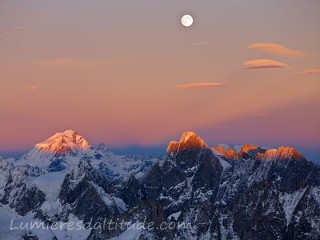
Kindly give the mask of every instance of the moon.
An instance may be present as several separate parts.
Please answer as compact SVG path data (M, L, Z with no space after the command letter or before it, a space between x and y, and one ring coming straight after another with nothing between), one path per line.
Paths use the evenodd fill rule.
M185 15L181 18L181 22L183 26L188 27L192 25L193 23L193 17L190 15Z

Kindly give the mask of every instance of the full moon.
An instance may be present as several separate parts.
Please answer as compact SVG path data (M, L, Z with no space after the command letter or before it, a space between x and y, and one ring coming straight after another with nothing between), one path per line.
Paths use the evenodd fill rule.
M193 24L193 20L192 16L188 15L184 15L181 19L181 22L183 26L188 27L192 25Z

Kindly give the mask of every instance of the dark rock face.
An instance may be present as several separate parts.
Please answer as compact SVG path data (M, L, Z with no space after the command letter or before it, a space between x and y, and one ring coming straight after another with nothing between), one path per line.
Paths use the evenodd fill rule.
M177 201L182 196L186 194L185 189L191 189L189 201L196 190L206 191L211 190L214 198L218 188L219 178L222 171L222 168L217 158L214 157L210 149L187 149L172 155L168 155L162 166L156 165L153 167L143 180L144 185L146 189L147 196L153 199L157 199L159 196L159 190L163 190L162 194L168 198L171 198ZM166 200L162 201L166 203Z
M120 191L120 198L129 206L134 207L138 205L141 200L145 200L145 191L142 184L133 176L131 176L126 183L125 183Z
M162 165L156 164L140 182L136 182L133 188L144 193L142 198L134 202L126 202L132 207L136 204L148 211L157 218L150 218L153 222L166 221L176 221L172 216L178 213L177 221L192 223L193 229L175 229L165 232L153 231L155 239L160 239L164 237L172 239L188 239L192 238L201 239L320 239L320 171L318 167L303 158L294 159L294 155L288 158L278 158L274 160L263 160L257 159L259 154L265 154L266 150L249 145L244 147L240 157L230 160L216 157L210 149L190 148L175 152L169 152ZM150 208L150 201L153 201L153 208ZM157 216L155 209L160 209ZM137 195L131 199L138 199Z
M25 240L38 240L38 237L34 235L30 232L31 233L26 233L23 237L22 239Z
M220 179L223 169L219 161L208 148L202 149L197 148L193 149L189 148L176 153L169 153L165 159L162 165L154 165L142 181L145 194L145 199L156 202L152 206L152 216L158 216L156 219L152 218L153 222L160 224L160 220L166 222L168 217L174 213L181 212L178 218L183 219L184 214L186 218L194 208L200 212L197 216L189 216L192 218L197 217L203 224L199 225L199 230L198 234L200 235L208 230L210 220L213 213L213 207L212 203L216 197L218 191ZM168 232L167 238L177 235L177 229ZM163 237L164 232L156 232L158 237ZM161 209L157 215L154 209ZM174 220L172 217L169 221Z
M15 207L17 213L21 215L24 215L31 211L40 207L41 205L45 200L45 194L39 190L35 187L30 188L26 189L26 191L17 202L17 203L18 204L9 206Z
M28 174L26 169L17 169L5 161L0 159L0 174L1 172L3 182L1 183L2 187L0 197L0 203L4 204L8 204L10 208L14 208L18 214L23 216L30 211L37 210L45 200L45 194L34 186L30 185L27 179Z
M108 218L114 214L118 212L117 206L113 204L112 197L108 195L107 197L110 198L110 205L106 204L101 194L114 192L113 188L111 184L108 180L102 173L91 167L89 163L84 160L79 162L79 165L69 174L67 174L61 187L59 198L62 204L72 207L67 209L76 216L85 221L83 222L88 222L91 220L96 221L103 216L104 218Z
M54 159L49 166L47 170L49 171L47 172L57 172L61 171L66 168L63 164L61 159L57 158L59 159Z
M119 177L119 174L116 174L114 173L108 168L107 167L104 163L101 162L99 165L99 170L103 172L105 175L106 176L110 179L116 178Z
M285 222L280 204L277 200L278 198L277 191L273 187L271 182L267 181L255 184L236 199L232 206L231 212L234 217L234 223L233 227L238 236L242 239L254 239L258 238L269 239L274 239L275 236L281 236L281 232L284 230Z

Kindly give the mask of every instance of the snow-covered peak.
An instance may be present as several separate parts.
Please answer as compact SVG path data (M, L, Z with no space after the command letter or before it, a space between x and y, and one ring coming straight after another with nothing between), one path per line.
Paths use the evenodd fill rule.
M66 131L57 133L52 136L46 140L40 143L36 144L35 148L36 146L40 151L57 154L61 154L70 152L74 150L86 150L90 148L90 146L88 142L80 135L76 132L72 130L68 130Z
M179 142L173 141L170 142L167 149L167 152L175 153L183 150L190 149L200 149L207 148L208 146L202 139L193 132L184 132L181 137Z
M278 150L276 156L279 159L292 159L301 160L305 159L303 155L301 154L295 149L291 147L287 147L281 146Z
M257 157L258 159L263 160L280 160L278 159L285 160L292 160L290 159L299 160L303 160L306 158L295 149L291 147L286 147L282 146L277 149L272 149L268 150L264 153L259 153Z
M246 159L256 159L257 157L258 153L265 153L266 150L259 147L255 145L248 144L244 144L241 149L239 153L238 154L239 158Z
M277 149L273 149L268 147L261 147L254 145L248 144L244 144L241 148L241 150L237 153L234 149L229 147L228 145L225 146L219 145L211 147L215 154L223 157L226 159L231 160L235 159L242 158L248 159L249 158L261 160L291 160L289 159L302 160L306 158L295 149L291 147L286 147L282 146Z
M184 132L181 137L180 140L180 142L186 142L190 139L195 138L201 138L197 136L194 132L190 131L187 132Z
M264 153L258 153L257 158L257 159L262 160L274 160L277 153L277 149L270 149L268 150Z
M63 132L55 134L44 141L35 145L33 149L19 159L13 162L15 165L24 166L30 166L50 171L59 171L71 165L76 163L80 158L87 156L91 156L95 153L93 149L83 137L76 132L71 130L68 130Z
M244 144L241 149L239 153L240 156L242 153L247 153L252 150L257 150L258 148L259 147L254 145L248 144Z

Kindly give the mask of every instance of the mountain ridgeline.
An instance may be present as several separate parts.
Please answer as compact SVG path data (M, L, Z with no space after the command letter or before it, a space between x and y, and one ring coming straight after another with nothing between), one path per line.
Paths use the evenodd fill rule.
M199 136L192 132L183 133L179 142L171 141L163 158L138 155L125 156L115 155L103 144L95 148L76 132L69 130L62 133L58 133L38 144L28 153L18 159L0 159L0 239L121 239L282 239L286 240L299 239L320 239L320 169L293 148L283 146L276 149L264 149L247 143L239 149L220 146L209 147ZM78 221L87 226L82 229L16 229L10 230L11 219L17 222L37 221L47 226ZM92 227L112 220L116 223L125 222L127 227ZM134 228L134 224L140 223L140 227Z

